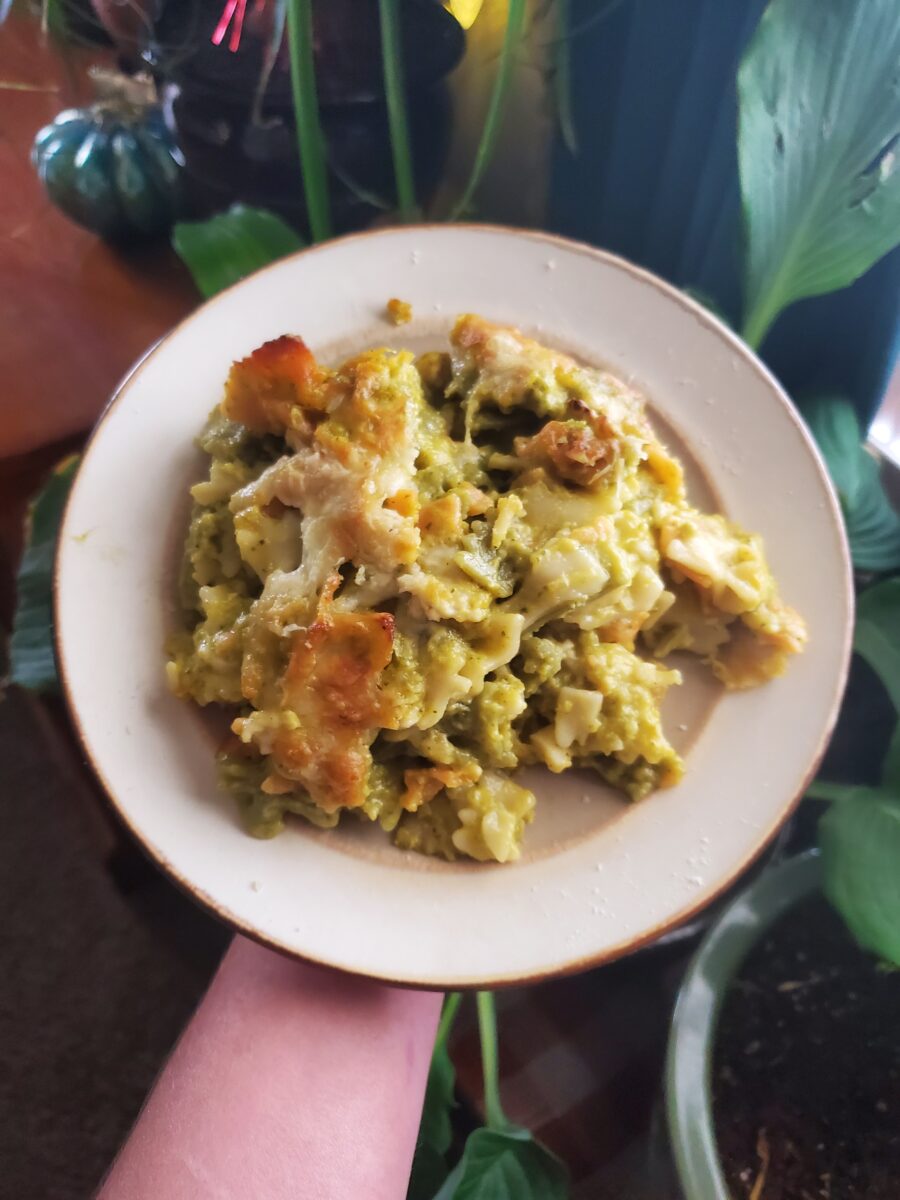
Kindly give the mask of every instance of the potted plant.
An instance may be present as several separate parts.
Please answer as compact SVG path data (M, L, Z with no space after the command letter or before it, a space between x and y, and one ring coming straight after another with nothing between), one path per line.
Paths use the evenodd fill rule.
M708 933L684 976L672 1024L666 1071L666 1102L669 1133L679 1185L687 1200L797 1200L807 1196L851 1200L890 1200L900 1179L900 1046L895 1019L900 1008L900 726L900 578L894 576L865 590L860 599L855 647L881 679L894 707L890 736L873 758L883 760L877 784L815 783L809 794L830 804L817 823L820 848L795 857L764 873L734 901ZM862 706L870 725L880 726L878 709L885 696L871 689ZM866 763L858 741L848 757Z

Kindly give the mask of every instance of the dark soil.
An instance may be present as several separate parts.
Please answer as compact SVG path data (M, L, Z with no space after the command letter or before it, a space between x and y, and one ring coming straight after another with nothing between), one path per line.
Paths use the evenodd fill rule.
M818 895L794 908L751 953L725 999L718 1032L713 1081L718 1143L726 1176L735 1200L894 1200L900 1199L900 970L888 971L856 946L827 902Z

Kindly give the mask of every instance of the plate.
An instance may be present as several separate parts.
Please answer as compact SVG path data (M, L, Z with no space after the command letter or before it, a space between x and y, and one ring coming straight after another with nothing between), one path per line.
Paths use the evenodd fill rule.
M358 235L315 247L272 265L203 305L149 353L120 386L86 450L65 514L57 556L56 619L61 677L84 749L123 821L154 859L203 905L246 934L289 954L380 979L427 987L471 987L537 980L607 961L656 938L707 905L755 858L784 821L816 769L838 710L848 664L852 610L851 574L839 508L819 457L794 408L764 366L726 327L679 291L617 257L548 235L481 226L415 226ZM174 574L188 513L187 489L202 467L192 441L220 394L230 363L281 332L298 332L325 362L371 345L441 346L455 316L466 310L503 322L627 378L644 391L660 431L689 463L693 496L762 534L783 596L807 618L811 644L783 678L755 690L727 695L696 668L664 712L667 728L688 755L684 782L630 806L586 774L530 774L539 801L522 860L512 865L448 864L397 850L378 829L315 830L298 821L272 842L252 840L241 830L231 801L216 790L210 720L166 691L163 643L173 621ZM386 321L385 302L394 295L412 303L414 321L398 330Z

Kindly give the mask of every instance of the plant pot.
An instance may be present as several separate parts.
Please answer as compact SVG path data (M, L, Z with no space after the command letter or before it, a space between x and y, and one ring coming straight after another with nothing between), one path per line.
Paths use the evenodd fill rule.
M687 1200L741 1200L745 1197L841 1196L842 1200L894 1200L900 1173L900 1137L895 1120L900 1094L899 1046L895 1013L900 1010L900 974L880 970L876 960L858 947L820 891L822 876L819 854L812 850L766 872L740 895L709 931L684 975L671 1027L666 1068L665 1100L670 1145L680 1192Z
M731 1200L720 1162L715 1135L712 1095L712 1062L718 1018L727 991L741 964L766 930L797 903L820 887L821 870L818 852L814 851L792 858L763 874L733 902L704 938L683 979L672 1021L666 1065L666 1104L669 1136L679 1183L686 1200Z

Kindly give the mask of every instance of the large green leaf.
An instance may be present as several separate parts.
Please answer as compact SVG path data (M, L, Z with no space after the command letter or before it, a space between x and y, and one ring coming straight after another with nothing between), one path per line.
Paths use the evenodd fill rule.
M833 802L819 824L819 841L823 856L826 892L861 945L900 966L900 727L898 723L882 764L882 782L880 788L814 782L808 794ZM900 715L900 578L894 577L865 590L858 601L854 647L881 678L897 711Z
M900 797L900 578L894 577L866 589L858 600L854 647L880 677L898 714L898 722L884 758L882 766L882 785Z
M900 965L900 800L873 789L868 796L832 805L820 822L819 837L823 859L825 891L860 944L890 962Z
M892 794L900 797L900 717L895 728L891 740L886 751L882 766L882 786L891 790Z
M35 691L54 691L58 686L52 632L53 615L52 610L53 566L59 525L78 462L74 455L59 465L33 503L30 510L26 546L17 577L17 603L10 646L10 682Z
M304 243L292 228L276 215L265 210L235 204L227 211L202 221L176 223L172 233L172 245L189 269L200 292L206 297L211 296L273 261L302 248Z
M771 0L745 54L738 75L739 111L739 165L747 232L745 338L758 347L777 315L793 301L846 287L900 241L900 172L897 143L900 132L900 4L893 0Z
M845 518L854 565L861 571L883 572L900 568L900 517L891 505L882 485L879 463L862 445L860 427L855 411L847 400L837 397L821 397L803 406L804 415L821 450L838 493Z
M895 709L900 713L900 577L894 577L868 588L858 597L854 649L863 656L884 683Z
M469 1135L462 1158L437 1194L434 1200L566 1200L569 1194L567 1170L557 1157L531 1137L527 1130L511 1127L506 1130L478 1129Z

